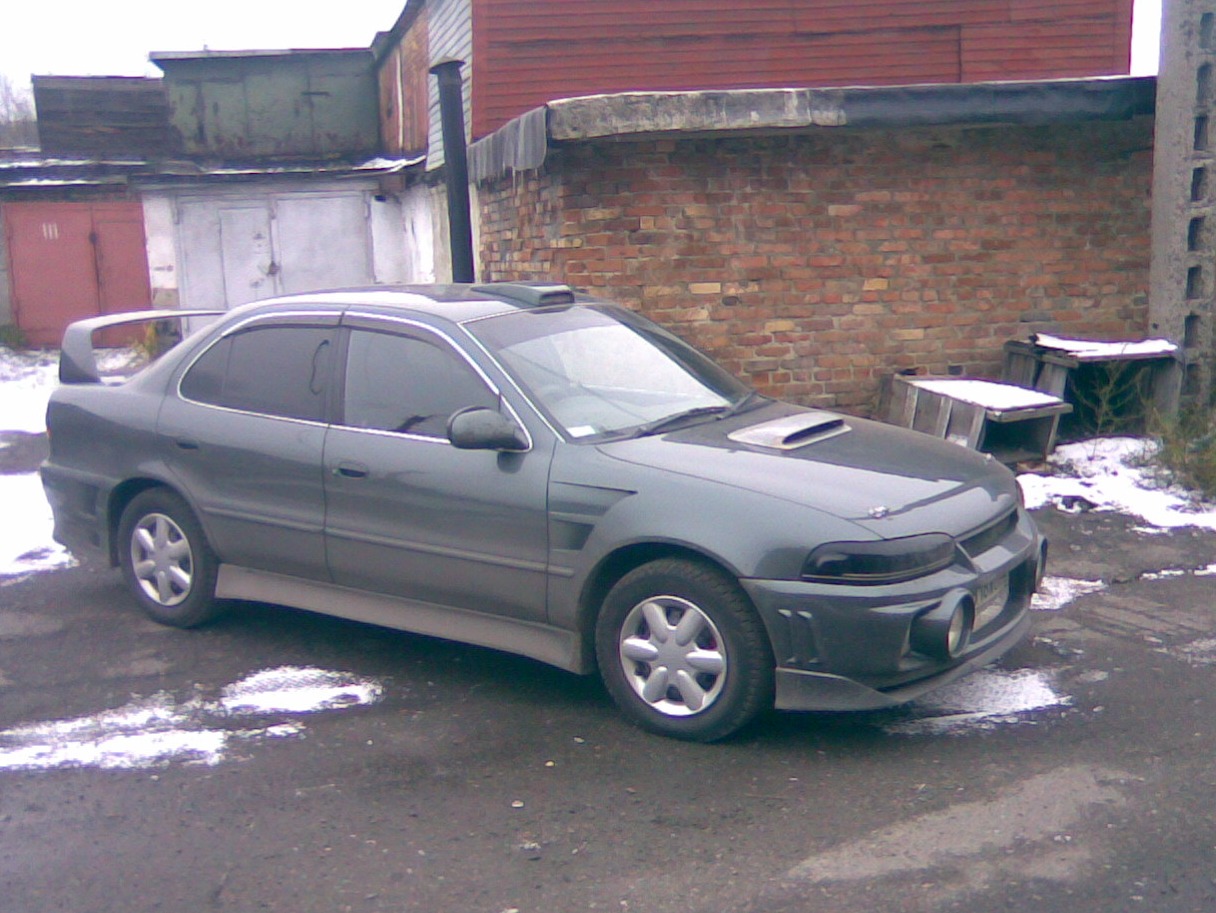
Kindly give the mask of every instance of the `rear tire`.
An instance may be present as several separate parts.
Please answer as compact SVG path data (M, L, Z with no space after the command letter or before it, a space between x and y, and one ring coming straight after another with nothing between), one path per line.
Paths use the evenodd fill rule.
M118 533L119 560L124 578L135 599L149 616L160 623L176 627L189 628L208 622L219 614L220 608L215 596L218 561L207 542L200 523L184 500L168 489L156 488L139 493L127 506L121 516Z
M727 738L773 704L774 660L765 627L735 580L713 566L686 559L663 559L637 568L618 581L605 598L596 626L596 652L602 679L617 705L631 721L649 731L686 740L706 742Z

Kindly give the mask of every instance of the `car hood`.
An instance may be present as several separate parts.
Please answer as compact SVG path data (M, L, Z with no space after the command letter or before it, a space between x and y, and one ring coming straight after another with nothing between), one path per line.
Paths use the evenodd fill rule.
M730 419L706 422L668 434L601 444L601 450L609 457L639 466L711 481L800 504L854 523L883 538L933 531L959 535L1012 508L1016 502L1016 484L1008 470L990 457L917 432L852 417L835 415L777 403ZM797 427L800 423L810 431L797 446L765 445L750 442L764 439L766 427Z

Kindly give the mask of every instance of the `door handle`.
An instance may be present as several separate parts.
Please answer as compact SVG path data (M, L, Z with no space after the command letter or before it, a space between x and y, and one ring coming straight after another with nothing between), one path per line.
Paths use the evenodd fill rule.
M197 441L190 439L176 439L175 443L178 448L184 450L199 450L200 446Z
M341 462L334 467L332 472L335 476L355 479L364 478L369 474L369 468L365 465L360 463L346 462Z

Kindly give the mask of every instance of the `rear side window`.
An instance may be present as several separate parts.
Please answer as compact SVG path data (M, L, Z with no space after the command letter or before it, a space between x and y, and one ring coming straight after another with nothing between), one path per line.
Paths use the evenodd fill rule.
M352 330L350 340L345 381L344 425L441 438L446 437L447 421L455 411L471 406L498 407L498 399L471 366L451 349L413 336L358 330Z
M198 402L267 415L322 422L326 416L326 399L330 381L333 346L332 331L326 328L274 326L246 330L220 340L199 358L186 374L181 384L182 396Z

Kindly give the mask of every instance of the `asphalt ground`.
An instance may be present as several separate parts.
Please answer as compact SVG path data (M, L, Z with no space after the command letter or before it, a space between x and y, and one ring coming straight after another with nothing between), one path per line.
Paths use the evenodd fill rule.
M1028 709L912 707L882 714L769 714L731 741L705 747L642 734L621 720L600 685L518 657L268 606L240 604L214 625L191 632L162 628L138 614L114 570L88 565L0 581L0 913L193 911L629 911L767 913L830 911L1206 911L1216 910L1216 824L1213 819L1216 647L1213 577L1193 572L1215 562L1212 533L1184 530L1148 535L1134 519L1106 513L1063 514L1051 509L1037 513L1052 542L1051 575L1096 585L1061 608L1036 612L1033 636L977 681L1043 689L1054 697ZM141 703L182 712L186 729L213 734L226 747L220 756L180 755L146 767L53 766L22 770L11 759L39 723L67 738ZM383 687L379 701L304 714L275 711L229 718L214 710L225 690L258 670L333 669Z

